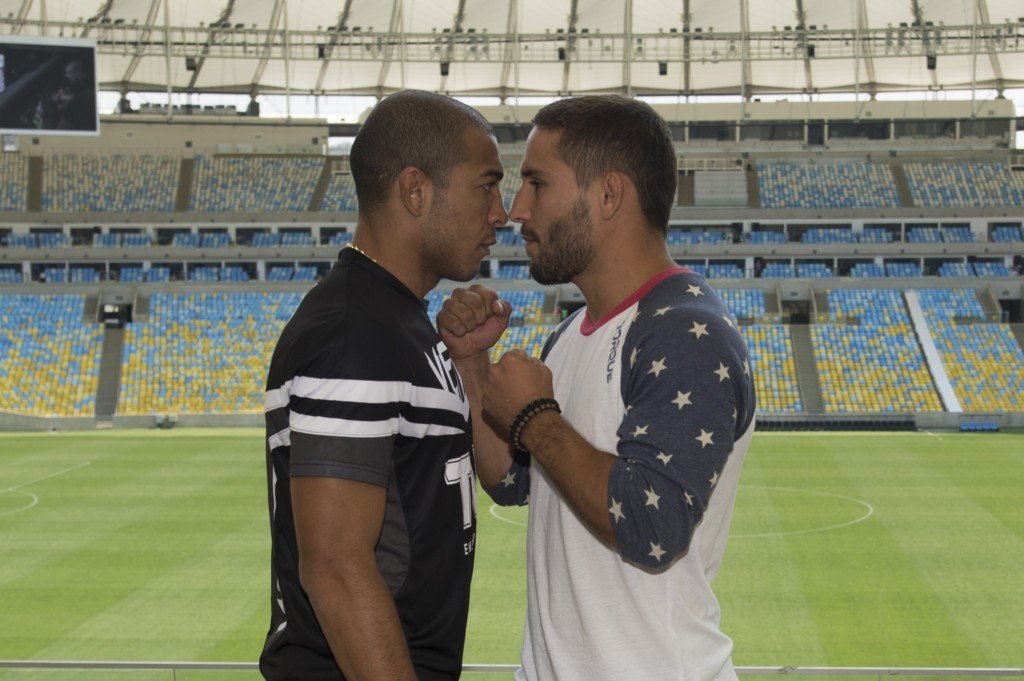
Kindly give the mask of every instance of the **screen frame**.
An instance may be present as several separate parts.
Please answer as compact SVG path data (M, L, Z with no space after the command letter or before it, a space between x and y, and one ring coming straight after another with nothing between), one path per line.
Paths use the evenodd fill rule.
M46 49L56 47L86 49L90 49L92 54L93 71L92 76L92 87L96 104L93 130L84 130L27 128L12 128L0 126L0 135L34 136L57 136L96 137L100 136L99 89L99 68L97 43L96 39L35 36L19 36L0 34L0 44L21 45Z

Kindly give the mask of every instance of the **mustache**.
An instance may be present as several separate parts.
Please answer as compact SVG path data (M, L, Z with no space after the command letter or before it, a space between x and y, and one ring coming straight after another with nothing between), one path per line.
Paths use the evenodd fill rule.
M537 241L537 235L533 231L529 229L524 226L521 226L520 233L523 236L532 240Z

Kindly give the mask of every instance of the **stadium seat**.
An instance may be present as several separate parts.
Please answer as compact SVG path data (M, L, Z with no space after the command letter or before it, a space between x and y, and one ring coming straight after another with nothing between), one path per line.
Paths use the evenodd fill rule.
M126 328L121 388L118 406L118 414L262 413L265 375L271 353L282 328L297 306L303 294L295 292L189 293L152 295L148 322L130 322Z
M37 416L92 417L94 413L103 332L99 325L84 323L85 297L77 294L45 295L13 295L0 295L0 382L5 387L0 392L0 411Z
M775 161L759 161L757 165L758 183L762 208L871 208L896 207L900 204L889 165L863 162L828 162L815 165L807 163Z
M1017 206L1024 205L1024 180L1006 164L991 162L944 161L933 162L905 163L904 168L908 184L916 205L922 207L972 207Z
M167 212L173 210L181 160L167 156L115 154L98 155L82 154L56 154L47 157L44 162L42 204L43 210L61 212Z
M928 370L901 292L894 290L849 289L828 291L827 296L829 311L836 323L818 323L811 326L811 335L825 409L829 413L872 413L941 411L942 406Z
M955 393L965 411L1003 412L1024 410L1024 353L1008 325L988 319L976 293L971 289L935 289L917 291L925 318Z
M0 155L0 212L8 211L13 212L25 211L27 207L28 179L28 162L27 157L21 154L4 153Z
M262 211L304 211L308 209L324 161L322 157L302 156L208 156L200 154L196 156L194 189L190 204L190 210L202 212L217 211L257 212Z

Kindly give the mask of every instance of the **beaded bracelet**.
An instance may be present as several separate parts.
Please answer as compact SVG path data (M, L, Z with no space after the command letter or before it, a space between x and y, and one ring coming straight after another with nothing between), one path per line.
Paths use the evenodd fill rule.
M514 451L528 453L527 449L523 447L520 441L521 436L528 422L538 414L544 411L552 409L561 414L560 406L555 399L549 398L542 398L533 401L526 405L517 415L514 419L509 431L509 441Z

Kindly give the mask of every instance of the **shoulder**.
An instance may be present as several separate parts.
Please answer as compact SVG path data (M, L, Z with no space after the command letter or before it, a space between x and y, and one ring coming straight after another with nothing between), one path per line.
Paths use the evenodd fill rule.
M638 301L637 311L630 330L631 341L636 342L651 340L678 341L682 339L697 341L712 339L710 345L742 343L742 339L722 298L700 275L686 271L681 271L660 282Z

